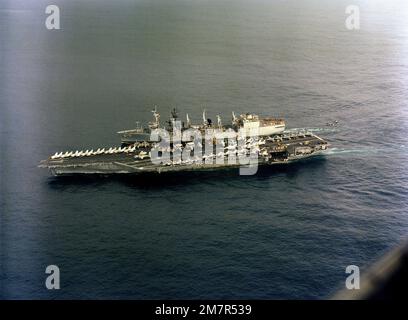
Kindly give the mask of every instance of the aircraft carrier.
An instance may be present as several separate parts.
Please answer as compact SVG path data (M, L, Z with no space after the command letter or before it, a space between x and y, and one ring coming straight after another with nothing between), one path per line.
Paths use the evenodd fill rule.
M121 146L88 150L59 152L40 162L39 167L46 168L54 175L99 174L128 174L203 171L218 170L224 168L242 167L249 164L238 160L242 156L253 159L250 165L269 165L287 163L323 154L329 147L328 142L316 135L306 130L293 131L285 131L285 125L283 119L262 119L255 115L245 114L238 118L233 115L232 127L223 126L218 117L218 124L214 125L203 116L203 125L194 126L187 124L191 128L202 130L212 127L221 130L241 129L256 128L260 136L254 137L245 137L240 141L231 142L227 139L211 143L209 148L204 140L198 141L200 147L205 145L208 150L195 154L195 150L197 141L186 141L168 144L166 148L161 147L160 142L147 140L140 141L134 134L131 140L128 135L122 142ZM156 156L167 150L169 156L158 162ZM152 125L152 130L160 127L158 121ZM175 157L176 154L188 154L188 157ZM182 130L187 129L184 124ZM230 158L237 160L230 162ZM146 137L146 132L141 136Z

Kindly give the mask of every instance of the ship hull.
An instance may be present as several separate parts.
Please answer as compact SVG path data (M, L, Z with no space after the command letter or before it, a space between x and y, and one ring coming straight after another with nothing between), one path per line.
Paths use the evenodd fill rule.
M144 133L136 133L132 134L122 135L121 140L122 144L128 145L126 144L132 144L136 142L149 141L150 141L150 138L151 134L146 132L142 132Z
M94 176L103 175L130 175L153 174L162 174L174 172L210 172L225 169L231 169L243 167L246 165L235 164L231 165L226 164L220 165L213 164L211 165L206 165L204 164L200 165L170 166L159 166L139 168L126 167L110 163L108 164L95 164L87 166L50 168L50 173L54 176L72 176L81 175L85 176L96 175ZM274 161L272 162L260 161L257 165L262 167L278 165L287 165L312 158L324 157L325 151L319 151L309 155L292 157L284 161Z
M278 134L283 133L285 129L285 125L278 125L276 126L270 126L260 127L259 130L259 135L262 136L269 136Z

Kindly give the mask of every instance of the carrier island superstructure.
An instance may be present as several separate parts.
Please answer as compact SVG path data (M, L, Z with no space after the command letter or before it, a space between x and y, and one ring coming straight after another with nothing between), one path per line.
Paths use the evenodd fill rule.
M286 130L284 119L258 117L254 114L243 114L237 117L233 112L231 124L222 125L221 117L217 115L217 122L213 123L203 112L203 123L194 125L186 114L186 122L178 121L177 111L173 109L170 119L161 127L159 114L156 109L152 112L155 120L146 128L139 126L137 128L118 132L121 136L121 146L94 149L58 152L46 159L41 161L39 167L48 168L53 175L100 174L129 174L219 170L225 168L241 167L243 163L239 161L228 161L233 158L239 159L245 157L260 166L287 163L323 154L329 147L328 142L316 135L306 130ZM151 134L155 129L163 129L167 132L174 132L176 123L181 133L189 129L203 133L203 140L198 142L199 146L207 149L201 153L197 152L197 140L182 139L173 143L173 138L170 133L168 144L163 148L161 141L152 141ZM234 140L230 139L204 140L204 134L212 129L218 132L239 132L245 134ZM156 156L167 152L168 156L158 162ZM188 155L188 157L175 157L176 154ZM256 132L257 136L251 136L251 132Z

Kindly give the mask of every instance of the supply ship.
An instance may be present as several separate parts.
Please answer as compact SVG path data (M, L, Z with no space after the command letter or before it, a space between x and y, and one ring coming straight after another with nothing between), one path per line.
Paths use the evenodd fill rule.
M264 118L249 113L236 116L233 112L231 124L222 125L221 117L217 115L217 123L213 123L203 111L203 122L199 124L192 124L187 114L185 122L178 121L178 116L176 110L172 111L170 119L161 127L160 122L160 116L156 108L153 112L154 121L148 124L148 128L138 127L134 129L117 132L121 135L121 145L115 147L59 152L40 162L39 167L49 169L53 175L100 174L131 174L218 170L224 168L242 167L246 163L235 159L245 159L253 165L268 165L288 163L323 154L329 147L328 142L316 135L306 130L286 131L285 120L276 118ZM179 139L171 134L167 137L168 141L152 141L152 133L158 129L162 129L168 132L178 132L181 136L187 129L192 129L202 134L202 138L186 139ZM208 130L220 133L222 138L213 138L209 139L204 135ZM226 133L225 137L232 133L241 133L236 135L237 139L225 138L221 133ZM251 135L255 131L255 136Z
M237 131L240 129L245 129L246 134L249 135L249 131L253 128L259 128L258 135L263 136L272 135L282 133L285 129L285 122L283 119L273 118L261 118L256 115L247 113L237 117L233 111L232 116L232 122L228 125L223 125L220 115L217 115L217 123L214 125L212 120L206 116L206 111L203 109L202 118L202 123L197 125L192 125L188 114L186 114L186 122L179 120L178 114L175 108L171 111L171 117L162 127L160 121L160 115L157 111L157 107L152 111L154 120L148 124L148 128L144 128L136 121L136 128L117 132L121 137L122 145L130 145L136 142L150 141L152 130L161 128L167 130L168 132L172 132L177 121L181 123L180 129L185 130L190 128L200 130L203 135L204 135L206 129L213 128L224 130L229 130L231 129Z

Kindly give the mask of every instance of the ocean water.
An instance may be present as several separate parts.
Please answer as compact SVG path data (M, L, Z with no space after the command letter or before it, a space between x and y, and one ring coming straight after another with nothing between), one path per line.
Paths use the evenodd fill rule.
M352 31L345 29L345 7L351 3L342 0L210 1L104 1L54 0L61 10L61 30L47 30L44 25L46 1L3 0L0 4L0 282L0 297L8 299L36 298L189 299L198 298L317 299L326 298L344 286L346 265L359 265L362 271L408 234L407 198L408 122L408 3L404 1L351 1L360 8L361 29ZM55 151L118 145L116 131L133 127L136 120L148 122L155 104L165 119L174 105L198 122L203 106L212 118L219 114L228 119L232 111L284 117L289 128L309 128L330 142L332 147L325 157L286 166L262 170L253 176L239 176L237 171L223 173L163 176L154 178L86 178L56 179L36 165ZM52 264L58 265L61 272L61 290L48 291L45 287L45 267ZM326 122L339 120L337 127L327 127Z

